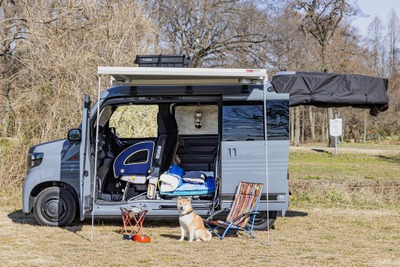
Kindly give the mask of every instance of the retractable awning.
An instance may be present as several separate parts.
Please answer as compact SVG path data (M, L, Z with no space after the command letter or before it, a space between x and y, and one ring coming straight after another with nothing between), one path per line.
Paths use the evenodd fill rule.
M290 97L290 106L307 105L312 105L320 107L340 107L349 106L357 108L365 108L370 109L370 114L375 116L379 113L388 109L389 99L387 94L388 84L388 80L384 78L353 74L341 74L313 72L280 72L273 76L272 83L277 93L289 93Z
M155 85L204 84L259 84L268 79L267 78L266 70L262 69L229 69L207 68L178 68L156 67L98 67L98 75L110 75L113 84L138 85Z

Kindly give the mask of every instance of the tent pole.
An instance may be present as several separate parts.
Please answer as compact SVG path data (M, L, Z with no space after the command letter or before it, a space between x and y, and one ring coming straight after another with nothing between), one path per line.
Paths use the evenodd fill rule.
M266 164L265 164L266 188L266 196L267 208L266 213L267 211L267 216L268 228L269 226L269 199L268 195L269 189L269 185L268 164L268 153L267 142L268 138L267 127L267 106L266 99L267 101L266 93L267 89L266 82L266 78L265 75L262 81L263 83L263 97L264 117L264 132L265 152L265 158ZM270 245L270 229L267 229L267 245Z

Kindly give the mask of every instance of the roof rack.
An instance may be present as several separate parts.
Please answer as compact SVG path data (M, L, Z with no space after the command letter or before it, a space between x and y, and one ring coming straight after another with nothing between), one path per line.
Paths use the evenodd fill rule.
M159 55L137 55L135 60L134 62L136 65L137 63L139 67L171 67L178 68L189 67L192 63L190 58L185 55L165 55L161 54Z

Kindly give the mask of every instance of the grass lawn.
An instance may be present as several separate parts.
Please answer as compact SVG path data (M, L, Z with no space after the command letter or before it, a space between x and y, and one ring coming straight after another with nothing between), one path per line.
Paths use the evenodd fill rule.
M312 149L291 151L289 161L290 186L292 194L292 203L302 203L302 205L314 205L318 203L323 206L343 206L357 208L375 207L392 208L400 208L400 152L384 154L373 154L374 150L369 149L367 154L365 148L355 151L354 150L339 153L335 155L322 149Z
M96 220L93 229L90 220L63 228L44 227L37 225L32 215L24 215L21 210L21 192L0 192L0 262L4 266L252 266L270 264L274 266L400 266L398 247L400 243L400 182L398 174L400 170L399 154L378 155L359 153L344 153L335 156L328 152L319 152L309 149L298 151L291 151L290 164L291 205L286 217L277 219L276 230L256 232L257 239L250 239L248 235L231 236L221 241L215 237L209 242L179 242L180 232L177 219L159 221L144 220L145 233L151 237L151 243L144 244L123 240L119 232L122 220Z

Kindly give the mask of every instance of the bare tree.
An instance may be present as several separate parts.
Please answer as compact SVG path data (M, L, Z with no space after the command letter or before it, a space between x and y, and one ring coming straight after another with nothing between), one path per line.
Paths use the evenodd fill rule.
M31 116L29 124L23 121L17 122L19 129L30 132L29 135L39 136L41 140L47 140L64 136L66 129L79 122L79 116L71 116L67 115L80 110L82 92L86 91L95 96L96 88L96 74L97 66L105 65L132 66L136 55L146 53L151 49L152 33L154 29L150 22L144 17L144 12L139 9L143 8L134 2L116 1L111 3L72 1L66 6L62 0L50 2L46 1L40 2L35 1L29 2L22 15L25 19L28 31L29 41L24 46L18 47L25 67L21 72L21 86L23 93L17 96L20 104L15 106L17 111L24 113L26 108L30 107L38 117ZM42 117L47 117L48 121L43 121Z
M329 71L328 63L326 60L326 53L329 43L334 36L337 29L345 16L351 17L356 15L360 12L357 5L347 0L314 0L310 1L296 0L295 4L300 11L303 12L303 17L301 26L304 32L310 34L318 43L320 47L321 65L321 71Z
M331 40L334 36L341 22L345 16L352 16L357 15L359 11L356 5L351 5L351 1L341 0L312 0L310 1L296 0L295 4L300 11L303 12L303 17L301 26L304 32L311 35L318 43L320 47L321 70L326 73L329 69L328 63L326 57L327 48ZM327 108L327 123L333 118L333 112L331 108ZM333 143L332 138L328 138L328 145L332 146ZM329 134L329 126L327 129Z
M375 75L384 76L384 64L382 64L384 61L385 46L384 45L384 26L382 20L376 16L373 20L368 26L368 33L367 42L372 58L372 70Z
M18 94L10 94L12 113L11 121L14 128L8 130L9 135L15 136L15 142L6 155L0 158L0 165L5 165L9 162L14 162L9 167L0 170L0 186L4 184L4 179L10 179L14 177L21 177L25 169L24 164L26 155L20 151L27 151L27 147L33 144L65 137L67 129L78 126L81 117L82 93L86 92L94 96L97 89L97 66L132 66L136 55L151 52L159 52L153 50L154 38L157 28L146 18L143 6L135 1L103 1L55 0L53 1L13 1L15 10L13 16L14 20L23 31L22 37L26 38L11 44L12 58L17 58L21 64L12 66L19 68L17 72L7 72L7 79L0 82L15 80L11 88L18 89ZM104 87L108 86L108 80L104 79ZM0 1L5 11L4 1ZM6 20L0 27L5 27Z
M315 63L315 58L313 55L312 45L308 36L304 35L299 26L301 22L301 16L291 8L291 5L287 5L283 8L283 12L273 13L274 12L269 13L268 19L269 31L267 37L267 49L268 63L267 67L272 71L281 70L302 70L316 67ZM297 136L304 132L304 116L300 116L299 112L304 109L291 108L292 114L299 120L292 120L291 131L292 136L291 140L294 145L299 145L300 136ZM303 133L301 139L304 140L304 135ZM313 134L313 139L315 139L315 134Z
M2 121L2 137L7 137L9 130L12 96L13 90L14 88L12 84L16 77L20 63L16 50L16 48L19 44L26 36L24 32L25 27L24 20L20 19L17 14L21 11L20 7L10 0L0 1L0 73L1 71L0 80L1 94L2 96L0 104L3 116Z
M260 59L262 46L257 45L264 42L265 38L264 30L266 26L262 23L257 23L265 17L253 3L234 0L185 0L181 1L175 0L166 0L164 1L151 1L150 5L154 11L152 15L154 21L158 21L161 29L160 39L158 46L163 49L166 53L172 53L185 54L191 57L194 67L202 66L243 65L248 65L249 60L254 64L264 64L265 60Z
M379 17L375 16L372 22L368 26L368 34L366 39L366 43L368 51L365 55L372 75L383 76L385 75L385 50L386 48L384 44L385 42L384 30L384 26L382 21ZM367 137L368 125L368 120L367 111L364 111L363 118L363 129L362 142L366 142Z
M283 12L276 14L269 14L268 19L268 26L267 45L266 43L267 50L268 68L272 70L280 70L284 69L289 70L297 70L307 68L314 67L312 52L310 48L312 45L307 37L302 32L298 25L301 23L302 18L298 13L291 9L290 4L283 9Z
M398 42L399 42L400 34L400 25L399 18L394 10L392 9L389 14L388 30L389 48L389 76L391 77L396 76L398 75L398 71L397 67L400 62L399 61L399 56L400 48Z

